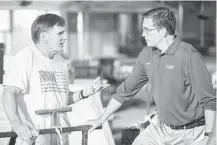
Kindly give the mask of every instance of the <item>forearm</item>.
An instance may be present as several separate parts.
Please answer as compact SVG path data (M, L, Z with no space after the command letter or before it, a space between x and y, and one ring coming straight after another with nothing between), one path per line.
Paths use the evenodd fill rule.
M216 120L216 112L212 110L204 110L205 116L205 132L212 132L215 128L214 129L214 124Z
M81 95L80 97L81 94L80 93L81 91L72 92L70 91L68 95L68 99L69 97L68 101L68 105L74 104L75 103L81 100Z
M106 109L105 108L105 112L103 114L100 118L101 122L103 123L116 111L123 105L117 101L116 100L112 98L109 103Z
M216 121L214 121L214 124L212 132L210 136L209 135L209 139L207 145L216 145Z
M16 100L14 94L11 93L6 91L7 90L4 90L3 95L2 101L4 109L8 119L9 120L11 124L16 123L21 123L18 113L17 109L17 105Z

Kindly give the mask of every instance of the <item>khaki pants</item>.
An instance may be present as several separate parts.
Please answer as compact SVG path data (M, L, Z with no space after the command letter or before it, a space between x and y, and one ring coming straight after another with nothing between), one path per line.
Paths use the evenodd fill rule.
M140 132L140 133L134 141L132 145L199 145L202 141L204 137L204 134L205 126L201 126L189 129L186 129L174 130L167 126L163 123L158 121L157 114L151 121L150 125L146 128Z

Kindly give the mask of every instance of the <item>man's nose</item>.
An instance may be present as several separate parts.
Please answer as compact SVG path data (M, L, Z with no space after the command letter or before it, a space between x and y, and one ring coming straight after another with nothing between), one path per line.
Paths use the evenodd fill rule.
M143 37L147 36L147 32L143 30L142 34L142 38Z
M67 41L67 37L63 37L62 36L61 41L65 43Z
M62 40L66 41L67 39L67 34L65 32L62 36Z
M63 39L62 37L62 41L65 41L63 42L67 41L67 39L65 36Z

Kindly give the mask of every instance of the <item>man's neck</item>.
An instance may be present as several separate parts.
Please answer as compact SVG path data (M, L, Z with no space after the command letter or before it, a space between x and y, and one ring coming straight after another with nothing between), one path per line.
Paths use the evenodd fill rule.
M164 53L169 47L173 42L175 38L174 36L170 35L166 37L157 45L157 48L161 50L161 53Z
M35 44L36 48L37 49L38 49L41 54L45 57L49 58L49 54L48 50L47 50L45 45L38 43L40 44Z

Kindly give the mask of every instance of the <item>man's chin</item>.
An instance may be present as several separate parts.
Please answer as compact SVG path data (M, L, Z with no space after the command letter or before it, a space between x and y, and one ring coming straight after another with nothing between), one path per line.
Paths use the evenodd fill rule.
M156 46L150 43L147 43L147 46L150 47L154 47Z
M149 47L151 47L153 46L149 43L147 43L148 48Z

